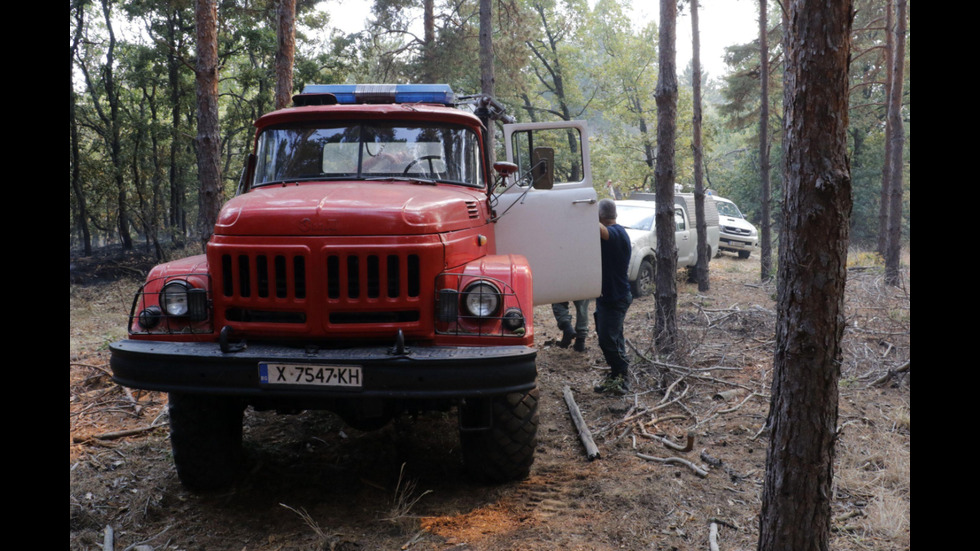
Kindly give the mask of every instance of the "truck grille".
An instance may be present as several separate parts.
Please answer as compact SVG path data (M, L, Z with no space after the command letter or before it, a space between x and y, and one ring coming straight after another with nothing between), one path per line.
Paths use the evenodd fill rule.
M721 226L721 232L726 233L733 235L749 236L752 232L748 229L744 229L732 226Z
M328 299L357 299L363 296L370 298L378 298L382 297L396 299L402 296L419 297L420 288L419 256L414 254L402 256L392 254L386 255L364 255L349 254L345 255L328 255L326 259L327 276L326 287ZM403 264L407 270L402 270Z
M301 299L306 298L306 264L305 257L300 255L224 254L221 259L223 296L227 297L238 296L244 298L256 297L267 298L272 296L282 299L292 298Z
M216 286L220 293L217 301L225 319L237 329L263 333L263 326L272 334L282 331L299 336L322 337L349 335L365 336L376 331L387 334L397 327L409 331L422 331L423 323L431 320L431 312L423 313L420 304L428 304L421 295L430 293L431 284L423 286L422 281L430 281L434 274L424 274L423 265L442 266L442 247L423 245L404 250L391 246L330 246L319 248L279 246L270 251L269 247L212 245L220 267L220 279ZM440 258L426 258L439 253Z

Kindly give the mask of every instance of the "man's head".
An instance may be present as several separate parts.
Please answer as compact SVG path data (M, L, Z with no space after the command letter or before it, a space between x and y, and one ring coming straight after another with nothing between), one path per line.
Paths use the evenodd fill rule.
M612 199L605 198L599 201L598 209L600 222L605 224L610 223L614 223L617 217L616 204Z

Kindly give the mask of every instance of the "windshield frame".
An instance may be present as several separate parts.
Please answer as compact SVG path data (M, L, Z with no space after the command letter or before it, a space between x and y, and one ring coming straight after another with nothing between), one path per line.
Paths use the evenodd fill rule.
M310 121L296 121L272 125L262 128L255 138L256 163L251 188L290 183L325 181L405 181L430 184L440 183L485 189L487 176L482 134L469 126L449 122L394 119L323 119ZM379 158L374 167L369 166L371 158ZM332 161L336 170L327 171Z

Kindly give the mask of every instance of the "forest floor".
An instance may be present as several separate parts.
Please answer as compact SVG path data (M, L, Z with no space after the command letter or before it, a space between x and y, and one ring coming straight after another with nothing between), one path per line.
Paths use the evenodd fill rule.
M125 320L141 274L152 263L135 257L72 262L70 293L70 549L101 550L109 528L117 549L192 550L507 550L708 549L712 522L721 551L753 549L756 543L768 437L763 429L768 412L774 340L774 284L758 285L758 259L741 260L727 254L711 262L711 290L701 294L678 274L680 350L667 359L652 352L653 297L635 299L627 317L626 334L633 349L632 393L624 397L599 396L591 390L607 368L592 336L585 354L555 347L559 332L548 307L536 308L535 322L541 404L536 460L527 480L501 485L478 485L464 477L455 416L446 412L400 418L379 431L362 432L346 427L335 415L313 411L292 415L245 411L246 472L229 491L198 496L181 487L172 463L168 436L165 394L125 390L110 381L107 343L125 337ZM902 288L885 287L880 267L869 266L871 255L851 254L848 282L833 502L832 548L842 550L910 548L910 372L888 375L910 361L910 257L906 253ZM588 462L561 394L569 385L600 450L600 459ZM686 465L655 463L637 455L680 457L708 471L702 478ZM694 438L690 452L669 451L656 437L682 442Z

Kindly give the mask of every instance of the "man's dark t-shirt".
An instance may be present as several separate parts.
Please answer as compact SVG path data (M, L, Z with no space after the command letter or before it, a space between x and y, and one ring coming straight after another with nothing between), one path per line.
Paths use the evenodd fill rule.
M631 245L626 230L617 223L606 227L609 234L609 240L600 240L601 250L602 277L601 300L618 300L626 298L630 294L629 290L628 271L631 254Z

